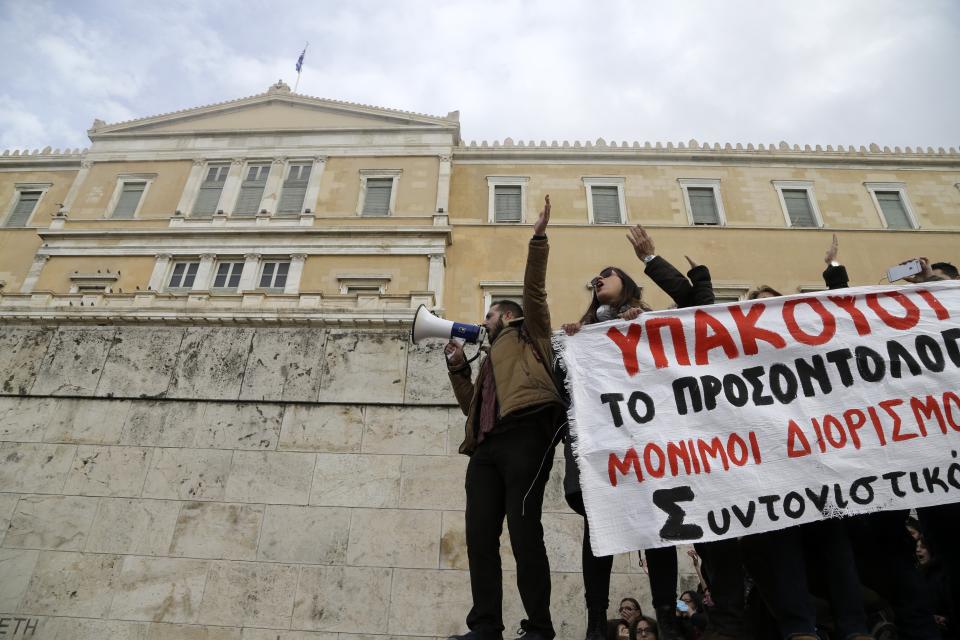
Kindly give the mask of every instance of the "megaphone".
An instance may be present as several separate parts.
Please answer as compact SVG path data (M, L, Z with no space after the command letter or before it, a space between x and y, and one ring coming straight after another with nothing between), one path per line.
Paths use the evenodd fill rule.
M470 343L478 343L483 340L484 328L480 325L456 322L440 318L428 311L425 305L421 304L417 310L411 331L411 342L416 344L427 338L452 339L460 339Z

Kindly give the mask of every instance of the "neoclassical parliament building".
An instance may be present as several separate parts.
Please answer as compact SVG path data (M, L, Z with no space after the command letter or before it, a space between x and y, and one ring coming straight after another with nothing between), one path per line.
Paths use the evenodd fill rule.
M852 284L877 284L891 265L915 256L960 263L960 153L954 148L684 142L463 140L458 112L429 115L299 95L281 81L259 95L118 123L93 122L86 150L3 151L0 155L0 629L14 638L93 639L355 640L442 637L461 630L470 599L463 525L463 456L456 455L464 424L446 380L440 344L409 345L409 324L420 303L450 319L477 323L492 299L520 297L527 239L547 193L553 204L547 284L554 326L578 319L589 300L588 282L603 266L616 265L635 275L652 307L665 308L670 300L649 281L625 237L629 226L642 223L654 238L657 253L685 270L685 255L711 268L718 301L739 300L761 283L787 294L822 289L823 257L835 233ZM584 624L580 560L581 519L563 504L562 464L556 464L547 490L544 524L553 573L553 607L560 638L582 637ZM612 595L648 596L646 579L634 553L616 559ZM505 533L505 617L518 624L522 614Z

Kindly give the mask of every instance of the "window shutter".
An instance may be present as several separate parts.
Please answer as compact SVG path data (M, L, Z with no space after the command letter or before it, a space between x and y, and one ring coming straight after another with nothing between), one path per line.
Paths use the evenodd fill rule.
M591 186L593 213L593 222L599 224L622 224L622 217L620 209L619 192L617 186Z
M522 194L522 190L520 185L495 185L494 190L495 222L521 222L522 204L521 200Z
M201 186L195 203L192 212L195 215L209 215L216 212L219 201L224 185L228 171L228 167L224 166L214 166L209 168L207 176Z
M817 227L810 204L809 192L803 189L783 189L782 194L792 226L797 227Z
M901 198L901 194L896 191L876 191L875 195L887 223L887 227L893 229L911 229L912 225L907 214Z
M242 183L239 196L232 215L241 216L252 216L257 214L259 210L266 182L269 167L265 165L261 166L249 166L247 177Z
M289 176L283 187L278 208L278 213L300 213L303 209L304 203L304 199L311 168L311 165L296 165L291 167Z
M362 215L377 216L385 216L389 214L389 207L393 182L392 178L380 179L382 178L371 178L366 180L366 192Z
M20 191L18 200L11 215L7 221L5 226L12 227L25 227L41 196L42 192L38 191Z
M145 182L125 182L122 186L122 190L119 199L112 215L112 218L118 219L132 219L145 189Z
M694 222L695 225L719 225L720 221L715 199L715 192L713 188L707 187L689 187L687 190Z

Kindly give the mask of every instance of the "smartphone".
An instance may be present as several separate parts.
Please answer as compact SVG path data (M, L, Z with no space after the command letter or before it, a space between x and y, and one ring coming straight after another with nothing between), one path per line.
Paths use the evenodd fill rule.
M887 271L887 280L892 283L896 281L922 272L922 265L919 259L915 259L890 267Z
M685 602L681 600L678 600L676 605L677 611L684 613L689 612L689 605Z

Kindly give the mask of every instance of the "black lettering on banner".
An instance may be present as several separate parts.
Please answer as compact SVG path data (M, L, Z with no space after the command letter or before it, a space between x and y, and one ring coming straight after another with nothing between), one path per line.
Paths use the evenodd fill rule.
M785 514L792 519L796 519L801 518L805 510L805 502L802 496L798 492L791 491L786 494L783 501L783 509Z
M708 525L715 535L724 535L729 530L730 524L730 515L727 508L724 507L719 510L722 516L722 524L718 524L715 518L714 511L712 510L708 512Z
M926 368L931 371L936 373L944 371L945 366L945 358L942 350L940 346L931 336L925 335L921 335L916 338L915 347L918 357Z
M899 487L899 479L906 475L906 473L901 471L894 471L886 473L881 476L884 479L889 481L891 485L891 490L895 496L902 498L906 497L907 494Z
M711 410L717 407L716 400L722 389L722 385L719 379L711 375L705 375L700 377L700 383L703 393L704 405L707 410Z
M667 514L667 520L661 528L659 534L662 539L675 541L690 540L696 540L703 537L703 529L696 524L683 522L687 512L677 503L692 501L695 497L693 490L689 485L665 489L660 489L653 492L652 497L653 504Z
M756 511L756 504L752 499L748 505L746 513L743 512L738 505L732 505L732 511L744 528L749 528L753 523Z
M846 387L852 386L853 382L853 378L849 363L849 361L853 356L850 349L839 349L827 353L825 357L830 362L837 368L842 384Z
M701 411L703 405L698 384L695 377L688 376L675 379L672 384L677 410L680 415L686 415L688 412L687 404L684 395L684 390L688 391L690 398L690 405L694 413Z
M911 375L916 376L921 374L921 367L914 357L903 345L896 341L891 340L887 342L887 347L889 359L890 375L895 378L899 378L903 377L902 370L902 363L905 363Z
M753 392L752 395L752 401L756 406L770 405L774 403L773 397L769 395L763 395L763 386L759 379L764 373L764 367L760 366L745 368L742 372L745 379L751 384Z
M872 483L877 480L877 476L869 476L856 479L851 485L850 492L851 499L857 504L864 505L872 503L874 499L875 495ZM866 489L866 496L860 496L860 488Z
M941 332L948 355L955 366L960 367L960 343L960 328L953 328Z
M960 464L954 462L947 468L947 480L950 485L957 489L960 489ZM957 458L957 453L955 450L951 452L953 458Z
M639 424L643 424L652 420L655 415L655 410L652 398L647 394L641 391L634 391L631 395L628 401L628 410L632 418ZM641 416L637 411L637 403L642 401L646 411Z
M794 372L784 364L778 363L770 366L770 385L774 396L783 404L788 404L797 398L798 382Z
M605 394L601 394L600 399L602 403L609 405L612 418L614 422L614 426L618 428L623 426L623 421L620 409L619 403L623 401L624 397L622 394L616 393L609 393Z
M915 493L923 493L923 490L919 483L919 476L914 470L909 473L911 487Z
M814 379L819 384L821 393L828 394L832 391L832 384L822 355L813 355L809 362L802 358L795 359L795 365L803 393L805 397L811 397L815 395L814 388L812 382Z
M805 492L807 496L821 514L825 511L829 489L828 485L822 485L819 495L815 493L810 489L805 487Z
M925 468L922 471L924 481L928 492L930 493L934 493L934 486L942 488L945 493L949 493L949 488L945 482L940 479L940 467L934 467L933 469Z
M734 374L726 374L723 378L723 387L725 396L728 402L736 407L742 407L746 405L749 399L749 393L746 385L740 377Z
M776 495L765 495L757 498L758 502L765 505L767 509L767 514L770 521L774 522L779 520L779 517L774 510L774 503L780 500L780 496Z
M871 382L877 382L883 378L886 370L886 365L882 356L878 353L868 347L860 346L855 349L855 356L857 369L860 376L864 381ZM872 362L872 369L868 362Z

